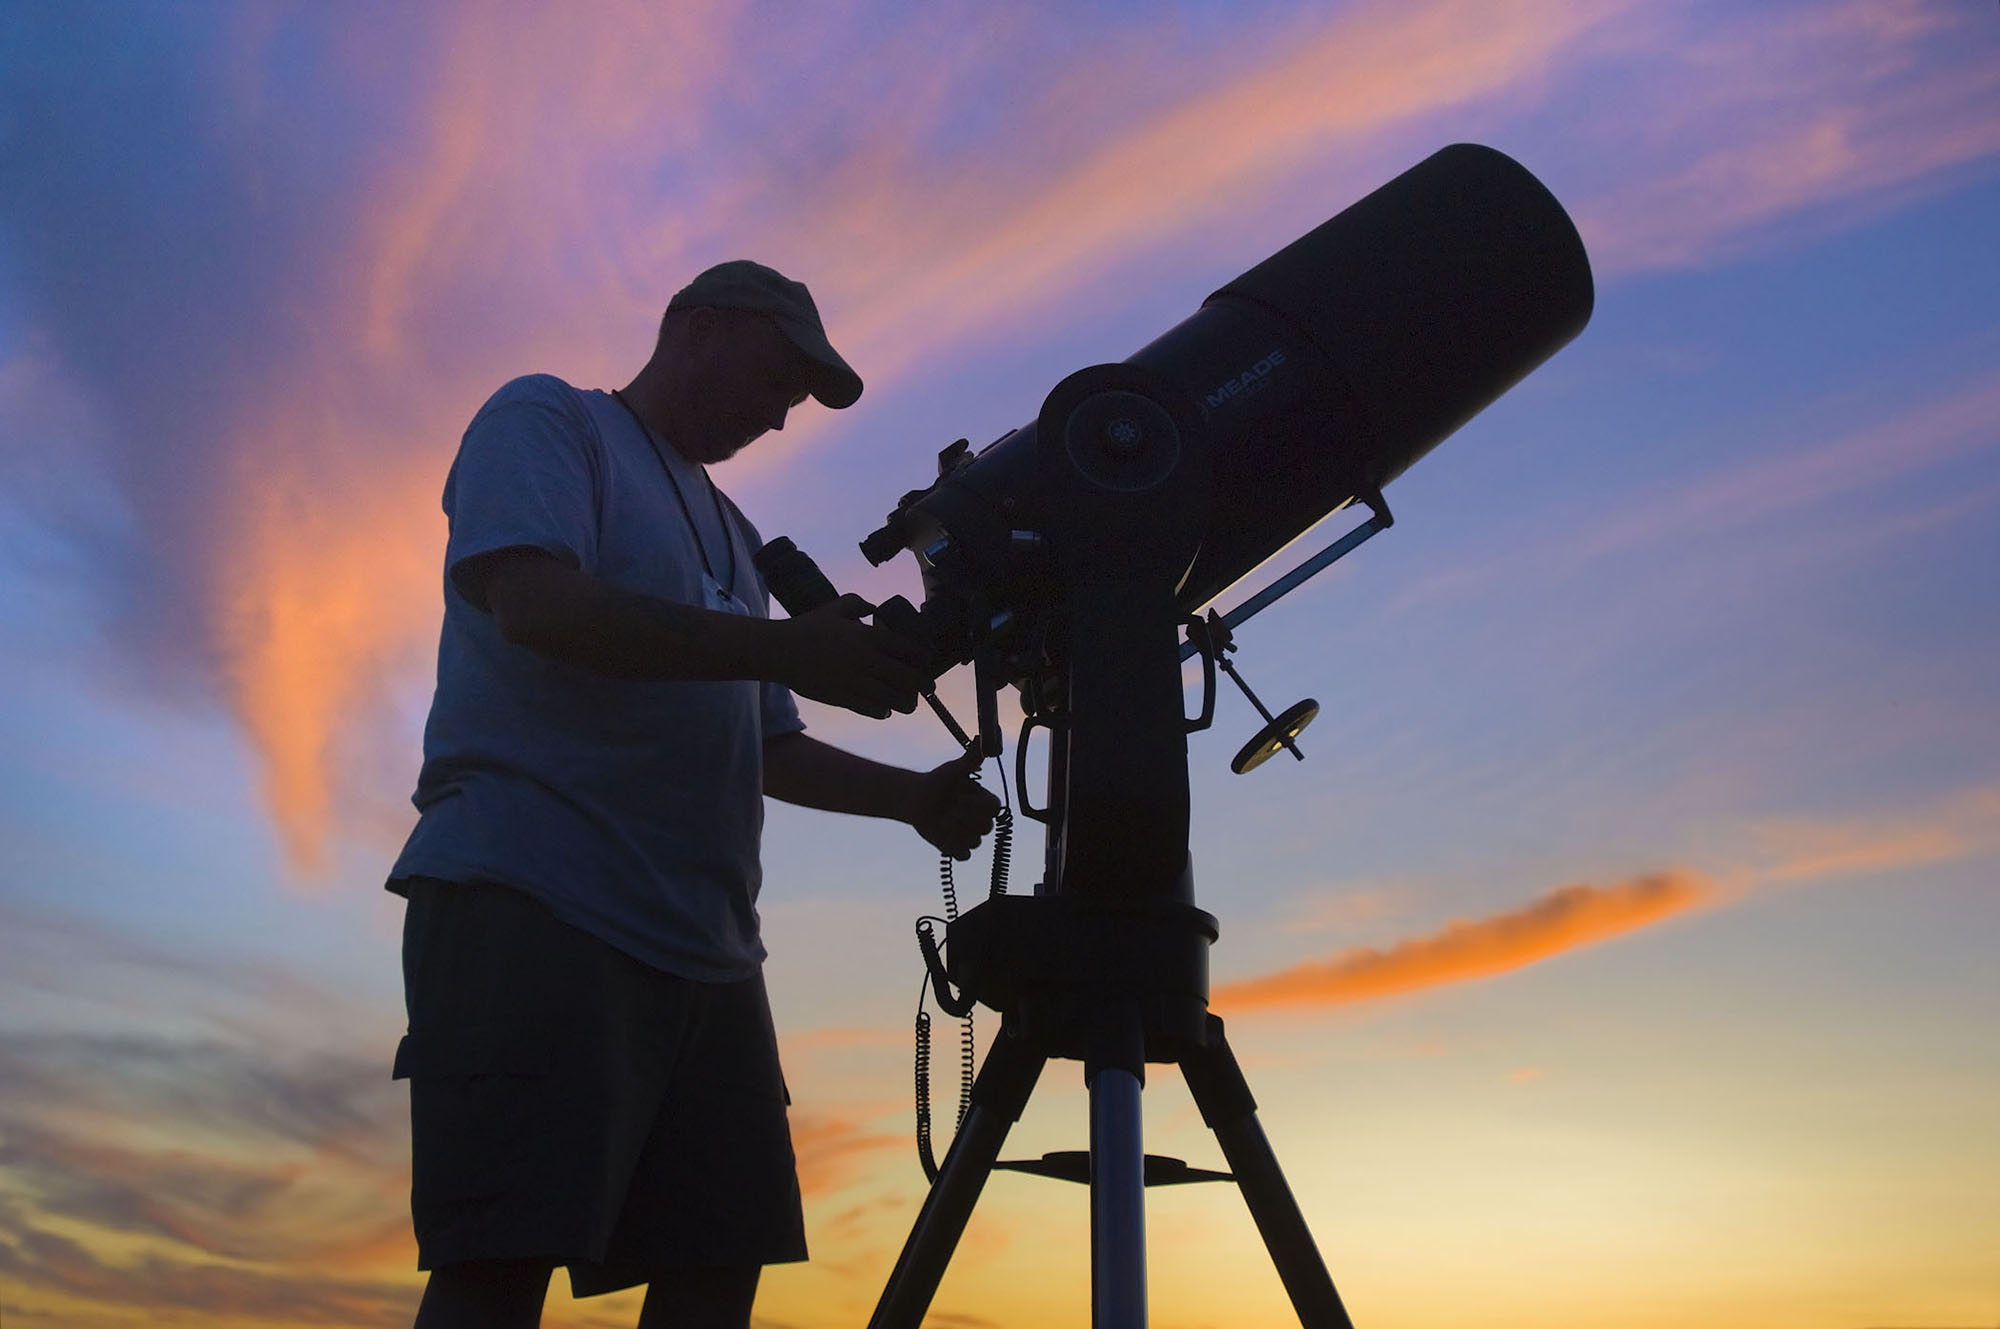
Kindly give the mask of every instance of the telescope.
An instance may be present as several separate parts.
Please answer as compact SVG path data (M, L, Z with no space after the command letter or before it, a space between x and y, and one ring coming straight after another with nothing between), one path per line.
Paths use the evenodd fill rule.
M1208 1003L1207 956L1217 921L1194 905L1186 735L1209 722L1231 629L1276 597L1269 592L1222 614L1211 603L1329 514L1359 503L1371 516L1279 584L1279 594L1391 524L1384 488L1583 330L1595 298L1585 247L1561 205L1525 168L1494 149L1462 143L1441 150L1224 285L1186 319L1121 362L1086 367L1057 383L1034 418L974 454L964 440L941 452L936 480L906 495L861 549L874 564L914 553L924 602L876 620L922 636L939 670L970 661L978 700L978 743L999 756L998 690L1013 685L1025 716L1015 751L1023 808L1048 828L1043 878L1031 895L997 893L950 924L943 960L927 949L934 989L949 1011L986 1003L1004 1016L953 1142L871 1321L875 1329L917 1329L987 1175L998 1166L1088 1182L1091 1190L1093 1325L1134 1329L1146 1323L1143 1186L1215 1177L1238 1183L1303 1325L1346 1329L1350 1320L1255 1116L1255 1103ZM1089 1153L1001 1163L1000 1146L1049 1059L1082 1060L1091 1102ZM1220 1175L1142 1153L1140 1102L1146 1064L1177 1062L1230 1167ZM1034 731L1047 730L1046 795L1038 808L1027 800L1027 752ZM1188 716L1181 665L1200 655L1205 689L1197 715ZM1303 720L1288 712L1267 725L1267 748L1289 746Z

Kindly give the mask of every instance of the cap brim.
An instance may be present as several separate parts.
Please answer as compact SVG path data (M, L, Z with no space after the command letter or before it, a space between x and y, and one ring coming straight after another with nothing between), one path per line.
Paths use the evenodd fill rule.
M791 342L813 362L815 368L814 379L808 390L814 398L830 409L844 409L857 401L863 390L862 380L819 330L783 317L776 317L775 322Z

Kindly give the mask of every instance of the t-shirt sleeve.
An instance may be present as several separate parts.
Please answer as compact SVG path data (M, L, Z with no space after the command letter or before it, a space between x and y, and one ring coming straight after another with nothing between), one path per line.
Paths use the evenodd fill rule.
M444 505L450 526L445 565L455 588L475 607L486 611L485 580L502 556L536 550L588 572L597 566L598 461L594 429L565 385L536 376L507 384L478 412L464 437L445 488Z

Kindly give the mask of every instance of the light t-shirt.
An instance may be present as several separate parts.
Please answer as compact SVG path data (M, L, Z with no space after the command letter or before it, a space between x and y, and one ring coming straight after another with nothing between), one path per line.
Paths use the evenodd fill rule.
M437 686L425 732L423 766L413 800L422 815L392 871L390 889L408 875L503 883L529 892L565 921L664 971L707 983L754 976L765 955L758 931L763 740L804 728L788 690L766 682L623 681L557 662L501 637L467 561L509 548L538 548L616 588L695 605L767 617L769 596L751 560L760 537L725 497L718 508L705 472L646 430L608 393L577 390L554 376L533 374L503 385L472 419L445 485L443 503L449 525Z

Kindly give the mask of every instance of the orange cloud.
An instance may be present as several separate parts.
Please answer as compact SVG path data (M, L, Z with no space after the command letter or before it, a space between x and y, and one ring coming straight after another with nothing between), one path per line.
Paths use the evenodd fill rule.
M659 126L688 122L696 99L722 72L714 57L730 6L630 6L593 27L561 15L528 13L499 26L472 8L445 17L443 66L425 120L411 131L411 148L374 183L343 252L319 257L329 289L298 352L246 389L224 444L229 456L227 491L218 495L209 607L231 702L263 761L265 796L295 865L322 868L334 832L379 824L385 840L401 832L416 757L393 706L395 691L428 672L435 637L444 524L437 504L452 446L480 399L513 373L582 358L611 366L615 358L549 317L577 293L574 272L553 272L566 238L592 229L627 162L671 139ZM586 301L647 327L658 295L627 290L612 255L581 285ZM518 322L498 338L447 314L499 287L511 292ZM639 252L658 248L664 233L635 225L619 238ZM595 151L574 150L588 123Z
M1705 904L1716 896L1715 882L1700 873L1675 869L1603 887L1577 883L1550 891L1523 908L1478 920L1455 920L1437 933L1400 942L1385 950L1362 946L1259 978L1223 985L1213 993L1214 1004L1221 1009L1330 1006L1368 1000L1507 973L1559 953L1620 936Z
M1607 887L1577 884L1550 891L1523 908L1475 920L1454 920L1439 932L1398 942L1386 949L1358 947L1271 974L1220 986L1212 998L1222 1009L1313 1008L1347 1004L1501 975L1565 952L1636 931L1700 907L1732 904L1760 888L1801 884L1839 876L1873 874L1974 858L2000 850L2000 786L1982 786L1945 798L1934 806L1909 816L1836 822L1791 820L1752 828L1761 849L1750 864L1713 875L1682 868L1644 875Z
M852 1181L866 1161L884 1151L908 1145L906 1137L868 1130L855 1121L794 1111L791 1130L802 1192L810 1196L834 1192Z
M354 729L381 721L391 680L420 670L425 626L437 619L444 525L438 506L441 477L431 465L379 465L367 484L314 456L323 441L274 427L240 455L235 527L225 541L215 579L220 602L217 628L227 663L226 682L241 722L262 756L265 795L294 862L310 870L323 865L345 761L355 754ZM414 777L414 751L390 787L399 801ZM359 431L328 420L325 433L360 445ZM428 423L436 438L449 439L456 428L437 417ZM382 456L393 448L356 446L359 456Z
M405 151L370 188L348 252L325 258L327 291L305 350L247 389L227 444L234 480L216 515L211 615L232 701L264 764L266 797L295 864L318 868L335 831L373 822L396 829L415 754L357 776L373 738L408 745L385 728L393 693L424 670L437 619L438 491L452 441L482 395L511 373L553 365L608 379L639 357L663 291L693 266L746 246L807 272L876 384L940 345L1046 302L1109 258L1180 235L1280 183L1313 154L1503 90L1547 71L1557 52L1616 4L1434 0L1318 22L1260 62L1161 102L1157 59L1058 76L1018 110L1015 131L987 146L981 171L915 151L929 124L877 118L805 180L783 180L784 141L726 164L691 162L690 189L653 217L637 214L631 170L690 152L736 50L733 6L677 7L670 18L634 5L616 22L580 24L554 16L495 26L470 9L444 17L437 85ZM1071 112L1085 82L1099 110L1124 98L1153 109L1133 122L1081 134ZM890 87L942 78L894 43L869 58ZM499 298L510 308L468 330L463 313ZM599 310L596 327L576 329L571 310ZM741 473L782 462L775 444Z

